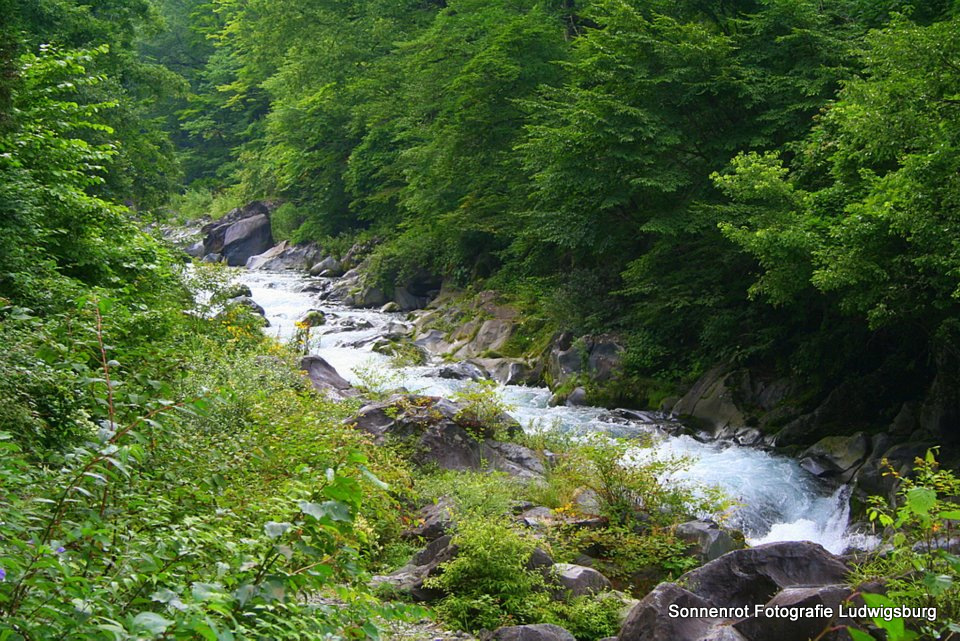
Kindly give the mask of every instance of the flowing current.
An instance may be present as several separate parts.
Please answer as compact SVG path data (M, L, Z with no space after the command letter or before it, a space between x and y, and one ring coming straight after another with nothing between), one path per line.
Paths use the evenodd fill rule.
M511 413L528 431L555 424L578 433L601 432L619 436L657 435L653 448L638 450L636 457L682 457L690 463L670 476L671 481L718 487L737 504L727 523L742 530L750 544L792 540L814 541L833 553L871 546L870 538L848 532L850 490L830 488L801 468L794 459L724 442L702 442L685 435L669 436L657 427L669 419L653 413L641 414L640 420L621 420L599 407L549 407L550 391L545 388L508 385L501 388L503 399L513 407ZM264 331L285 341L295 334L295 322L311 309L320 309L328 316L327 324L313 331L320 334L319 346L313 341L312 352L323 357L351 382L359 382L358 373L372 366L387 367L389 358L371 351L367 343L381 334L388 323L404 322L404 315L347 307L333 301L321 301L316 293L302 291L309 280L297 274L242 271L238 279L250 287L253 299L264 308L271 326ZM397 369L398 383L413 392L442 396L453 394L463 382L431 376L437 369L429 365Z

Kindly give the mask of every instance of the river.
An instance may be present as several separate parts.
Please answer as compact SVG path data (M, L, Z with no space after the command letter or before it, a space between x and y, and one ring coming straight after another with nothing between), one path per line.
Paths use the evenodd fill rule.
M849 487L831 488L801 468L796 460L758 449L725 442L701 442L687 435L669 435L658 427L671 418L651 413L643 420L626 421L612 417L606 409L591 407L549 407L550 392L546 388L506 385L501 388L502 397L513 407L512 413L528 431L544 425L556 425L579 432L603 432L621 436L653 434L655 445L635 452L636 457L685 457L690 463L668 480L675 482L717 486L738 504L725 523L742 530L751 545L775 541L804 540L816 542L835 554L872 546L872 537L849 532ZM357 371L365 367L391 367L389 358L371 351L368 345L355 346L381 334L388 323L404 322L405 315L350 308L331 301L321 301L318 294L302 291L308 280L303 274L241 271L237 279L250 287L253 299L263 307L271 326L264 331L285 341L294 335L294 323L311 309L321 309L328 317L328 324L313 331L321 335L310 351L323 357L351 382L359 382ZM464 382L436 377L436 365L398 368L395 373L401 385L409 390L430 395L449 396Z

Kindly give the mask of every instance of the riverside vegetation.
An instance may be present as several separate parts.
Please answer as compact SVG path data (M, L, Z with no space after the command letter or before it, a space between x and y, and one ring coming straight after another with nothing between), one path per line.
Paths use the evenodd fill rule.
M335 401L314 390L297 367L298 349L264 337L261 318L242 305L224 305L227 277L219 267L183 268L181 256L144 228L146 223L220 215L256 197L277 200L270 222L276 240L315 241L342 258L356 244L368 246L367 277L387 293L420 280L501 292L526 318L508 349L523 353L543 347L557 329L581 335L615 332L626 342L620 386L645 403L658 401L720 362L795 376L814 399L851 380L883 381L881 407L856 419L873 429L936 382L948 390L959 379L957 294L960 7L949 1L682 0L444 1L266 0L0 0L0 566L0 641L55 639L376 639L395 622L429 616L472 632L510 624L555 623L584 641L622 633L623 601L699 564L676 526L697 512L722 513L723 498L661 483L662 464L625 466L620 443L567 441L553 433L514 436L535 451L552 453L540 482L415 466L404 443L379 444L346 423L365 400L390 399L389 376L367 371L368 396ZM897 488L866 511L889 543L853 565L851 590L880 580L887 596L861 591L864 602L938 606L937 622L863 620L848 632L855 639L953 638L960 632L960 559L953 553L959 481L930 454L915 461L913 473L890 469ZM451 542L459 551L423 584L440 595L429 611L371 577L401 567L422 542L405 535L419 506L449 504ZM571 597L531 562L543 551L559 562L578 561L586 549L617 588ZM494 389L464 391L461 420L479 435L501 411ZM538 531L518 524L515 509L532 504L569 517ZM949 410L935 431L948 461L960 430ZM598 513L592 527L574 527L583 510Z

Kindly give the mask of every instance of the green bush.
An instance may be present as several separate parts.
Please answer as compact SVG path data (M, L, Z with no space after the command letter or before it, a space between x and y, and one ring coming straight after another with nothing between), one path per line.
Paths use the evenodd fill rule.
M855 587L865 581L881 581L886 588L885 595L862 594L864 601L871 607L904 606L918 608L936 608L936 621L912 620L896 619L888 621L878 618L873 622L885 631L889 641L905 641L918 638L948 638L960 628L960 557L948 551L955 539L960 518L960 481L954 472L940 468L933 451L928 451L925 457L916 459L913 474L904 477L891 467L885 472L900 484L894 501L876 496L870 498L869 519L884 528L884 542L870 558L855 568L850 580ZM870 636L851 628L850 633L855 641L866 641Z
M533 539L514 530L505 522L492 518L471 518L460 521L453 539L459 550L455 558L443 565L443 573L429 579L424 585L444 591L447 595L436 606L437 613L446 623L468 631L492 630L500 626L538 621L545 610L550 597L543 589L546 583L542 574L527 569L526 565L536 546Z

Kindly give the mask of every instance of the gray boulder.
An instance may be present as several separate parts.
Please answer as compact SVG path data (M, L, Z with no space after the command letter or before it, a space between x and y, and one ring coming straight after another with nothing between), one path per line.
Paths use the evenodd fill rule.
M434 503L428 504L418 511L417 525L404 532L402 537L410 539L421 539L432 541L448 533L453 523L453 512L454 502L449 496L443 496Z
M625 620L617 637L618 641L746 641L743 636L734 630L723 625L723 621L713 619L669 616L669 609L672 604L680 608L693 608L710 607L714 604L674 583L662 583L657 586L633 608Z
M551 624L532 624L530 625L522 625L502 627L493 632L491 639L495 641L575 641L575 637L567 630L559 626Z
M670 616L670 606L687 607L750 607L762 603L833 602L839 593L834 589L844 583L849 570L842 561L816 544L808 542L780 542L730 552L682 576L676 583L661 583L635 607L626 620L619 636L620 641L766 641L770 639L806 639L810 636L782 637L762 626L770 620L746 624L742 627L729 625L743 619L682 618ZM800 629L796 634L805 634L805 629Z
M554 574L557 581L570 596L577 597L611 590L612 586L609 580L597 570L589 567L564 563L558 563L553 566Z
M437 376L444 379L463 380L470 380L474 381L490 379L489 375L481 367L469 362L464 361L442 366L437 370Z
M732 624L734 628L748 639L757 641L774 638L778 641L807 641L818 636L832 621L828 617L803 617L793 621L788 618L760 617L753 616ZM785 608L815 608L819 605L832 608L835 612L838 606L853 592L847 585L828 585L826 586L786 588L765 604L769 607L779 606ZM848 623L852 621L835 621L834 624Z
M709 562L728 552L745 547L743 535L737 531L735 536L725 529L721 529L717 523L706 519L700 519L680 524L676 527L675 533L678 537L690 544L692 553L703 562Z
M413 462L420 465L434 464L444 469L463 470L495 469L518 475L535 475L537 471L521 468L524 461L537 458L533 453L518 445L498 443L491 438L498 429L505 429L509 433L518 433L521 428L515 419L506 414L501 415L491 424L477 424L462 414L463 407L451 401L437 397L410 395L397 395L386 401L365 406L346 423L373 435L376 442L382 443L389 439L400 439L414 443Z
M313 355L303 356L300 362L300 368L305 371L315 389L333 398L341 399L358 395L358 393L347 380L342 377L326 360L319 356Z
M815 475L824 478L834 478L843 483L848 482L864 462L871 450L871 438L861 431L851 436L831 436L823 438L801 454L801 467Z
M684 575L682 583L698 595L717 601L717 605L732 606L749 605L766 602L781 590L789 587L833 585L842 583L849 571L842 561L815 543L807 542L777 542L731 552Z
M242 306L263 317L265 317L265 309L257 303L248 295L240 295L227 300L225 304L226 307L238 306Z
M424 587L423 583L427 578L435 576L441 572L440 565L455 558L458 550L450 535L444 535L431 542L422 550L416 554L410 562L398 570L388 575L374 576L370 583L374 587L388 586L397 591L407 594L415 600L420 601L432 601L440 598L444 595L436 590Z
M516 358L479 358L474 361L486 370L495 381L507 385L534 385L539 384L543 369L534 367L524 360Z
M400 306L395 302L391 301L383 305L380 310L381 313L394 313L402 311Z
M261 253L250 257L246 262L246 268L250 270L263 271L307 270L320 254L322 250L314 243L303 245L293 245L286 240Z
M323 259L310 267L309 273L313 276L317 276L322 275L330 277L336 277L341 276L345 273L342 264L335 258L331 256Z
M204 248L207 253L220 253L229 266L244 266L250 257L263 252L270 248L273 244L269 218L265 212L231 222L224 223L219 227L214 228L204 241Z
M571 407L588 406L587 391L582 387L577 387L568 395L565 401L565 406Z

